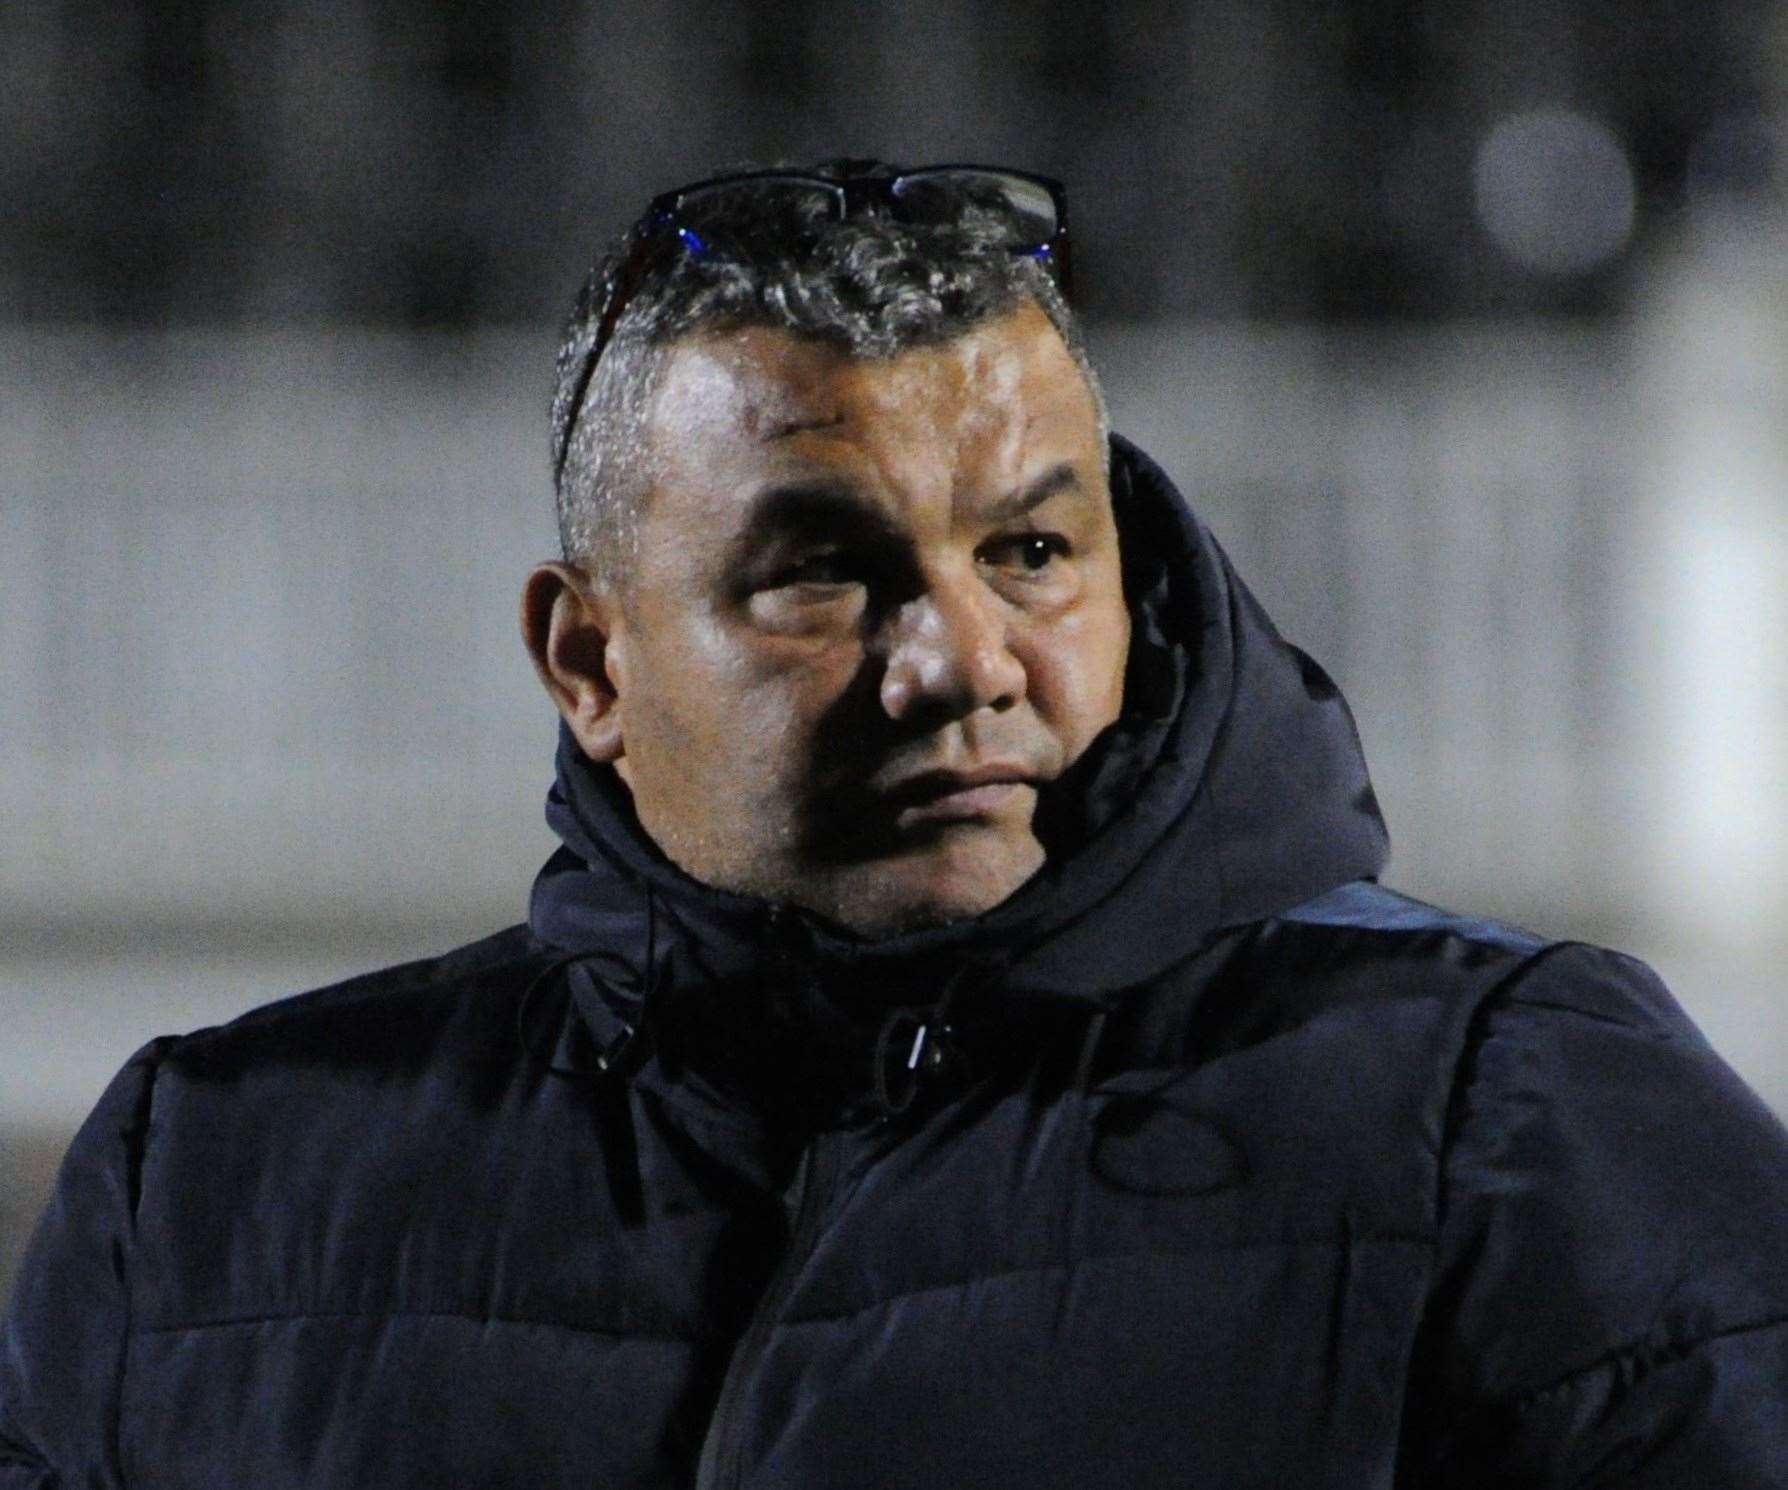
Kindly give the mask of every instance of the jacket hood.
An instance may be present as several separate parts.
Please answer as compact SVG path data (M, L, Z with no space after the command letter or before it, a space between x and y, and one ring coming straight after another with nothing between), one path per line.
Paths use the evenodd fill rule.
M645 987L730 982L793 948L852 990L912 990L916 971L943 975L966 963L997 965L1009 992L1109 1006L1123 991L1189 955L1219 931L1275 914L1347 881L1379 875L1389 846L1347 705L1321 667L1279 635L1207 529L1153 461L1121 437L1112 437L1111 482L1134 626L1123 713L1064 777L1040 794L1036 830L1049 855L1043 869L1002 904L975 918L938 928L868 940L810 913L708 887L676 868L643 831L615 771L587 760L563 726L546 819L564 842L534 883L529 922L543 942L603 966L597 980L636 1009Z

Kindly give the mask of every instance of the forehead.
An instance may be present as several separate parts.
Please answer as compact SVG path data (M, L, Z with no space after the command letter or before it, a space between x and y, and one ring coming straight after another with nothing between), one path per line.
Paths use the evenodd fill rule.
M768 470L814 463L864 467L864 473L899 485L960 479L964 471L998 482L1035 459L1087 457L1101 463L1096 406L1079 366L1041 309L1028 305L940 344L914 347L885 358L866 358L774 328L754 327L687 337L668 350L648 419L660 486L674 488L736 479L744 468Z

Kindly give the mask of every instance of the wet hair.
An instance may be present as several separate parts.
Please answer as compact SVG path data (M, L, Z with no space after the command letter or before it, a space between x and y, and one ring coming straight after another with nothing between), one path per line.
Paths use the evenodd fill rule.
M581 396L576 397L584 360L598 333L606 286L626 255L629 239L620 240L590 271L561 337L551 418L558 521L563 556L592 570L599 580L623 589L637 551L640 520L653 483L648 418L670 345L693 333L760 327L781 329L863 358L887 359L911 348L946 342L1034 302L1054 325L1086 378L1104 435L1107 408L1073 315L1044 266L1009 247L1010 233L992 210L966 196L946 225L914 225L871 211L837 221L817 202L744 185L709 197L678 217L693 236L670 242L625 306Z

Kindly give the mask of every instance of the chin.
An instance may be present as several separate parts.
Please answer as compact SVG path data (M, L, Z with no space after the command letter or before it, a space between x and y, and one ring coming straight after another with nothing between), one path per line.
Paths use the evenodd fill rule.
M1027 834L1025 843L962 843L943 838L919 852L854 866L836 877L825 905L812 906L861 935L882 936L931 928L981 915L1005 901L1035 874L1045 860L1041 846Z

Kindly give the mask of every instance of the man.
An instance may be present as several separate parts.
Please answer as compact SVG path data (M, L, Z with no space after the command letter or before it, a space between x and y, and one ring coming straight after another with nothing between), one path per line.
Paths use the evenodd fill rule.
M1447 914L1377 887L1387 845L1346 707L1319 667L1280 638L1159 470L1115 437L1062 294L1068 241L1060 188L1016 173L844 163L705 184L661 197L585 287L561 354L553 446L566 555L528 578L522 629L564 726L548 816L564 842L536 882L528 926L144 1049L78 1136L16 1293L0 1360L0 1485L1281 1487L1788 1486L1788 1141L1642 966L1616 954Z

